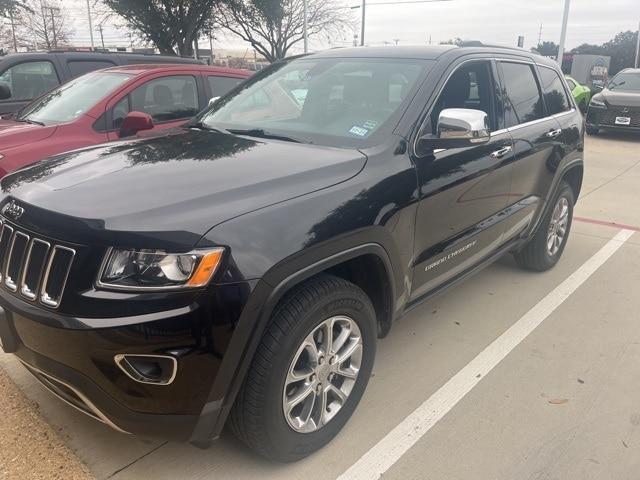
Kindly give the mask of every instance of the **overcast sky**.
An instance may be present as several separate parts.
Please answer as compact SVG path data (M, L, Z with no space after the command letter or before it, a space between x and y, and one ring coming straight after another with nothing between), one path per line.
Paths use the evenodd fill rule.
M519 35L525 36L525 48L536 46L542 23L542 40L559 42L564 0L453 0L436 3L422 3L391 5L374 5L388 0L367 0L365 40L367 44L380 45L397 40L399 44L427 44L430 37L434 44L457 37L515 46ZM584 42L600 44L610 39L617 33L624 30L637 30L640 19L640 0L572 0L567 41L568 50ZM89 45L85 0L64 0L74 21L75 43ZM353 44L353 33L359 33L360 9L351 10L356 22L356 32L349 32L341 39L328 40L319 37L311 42L311 47L315 49ZM117 30L107 25L105 29L106 44L128 44L126 32ZM241 47L247 45L225 36L218 39L214 47ZM360 4L362 0L343 0L347 6ZM96 32L96 43L99 38Z

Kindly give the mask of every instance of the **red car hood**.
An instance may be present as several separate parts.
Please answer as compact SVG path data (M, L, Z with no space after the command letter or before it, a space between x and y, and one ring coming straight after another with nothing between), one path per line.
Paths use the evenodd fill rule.
M0 120L0 152L5 149L17 147L27 143L31 143L43 140L51 136L56 130L57 126L43 126L9 120Z

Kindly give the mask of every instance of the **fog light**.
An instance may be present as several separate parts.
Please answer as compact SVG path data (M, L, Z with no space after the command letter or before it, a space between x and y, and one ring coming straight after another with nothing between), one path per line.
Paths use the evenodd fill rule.
M170 385L174 380L177 373L177 361L173 356L165 355L124 354L123 354L119 354L114 357L115 364L130 378L138 383L160 385Z

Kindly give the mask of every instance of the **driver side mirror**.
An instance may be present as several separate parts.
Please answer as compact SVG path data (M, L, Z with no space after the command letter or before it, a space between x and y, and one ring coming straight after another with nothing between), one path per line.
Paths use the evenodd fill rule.
M4 82L0 82L0 100L4 100L9 99L12 97L12 92L10 87L9 84L8 84Z
M468 147L487 143L491 138L488 116L485 112L479 110L471 109L452 108L450 109L444 109L439 115L437 126L437 135L428 134L420 137L419 142L423 144L425 148L435 149L460 148Z
M129 137L134 135L141 131L154 129L154 123L151 115L143 112L132 111L125 117L120 128L119 133L120 138Z
M595 94L602 92L604 89L604 85L600 84L593 84L591 91Z

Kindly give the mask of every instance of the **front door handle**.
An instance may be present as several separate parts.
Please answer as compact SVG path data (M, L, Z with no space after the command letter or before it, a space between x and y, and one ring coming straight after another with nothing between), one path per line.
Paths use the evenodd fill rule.
M555 129L557 130L553 130L547 133L546 136L549 138L553 138L557 137L562 133L562 129Z
M507 146L490 154L491 157L494 158L498 159L503 157L509 153L511 152L512 148L511 146Z

